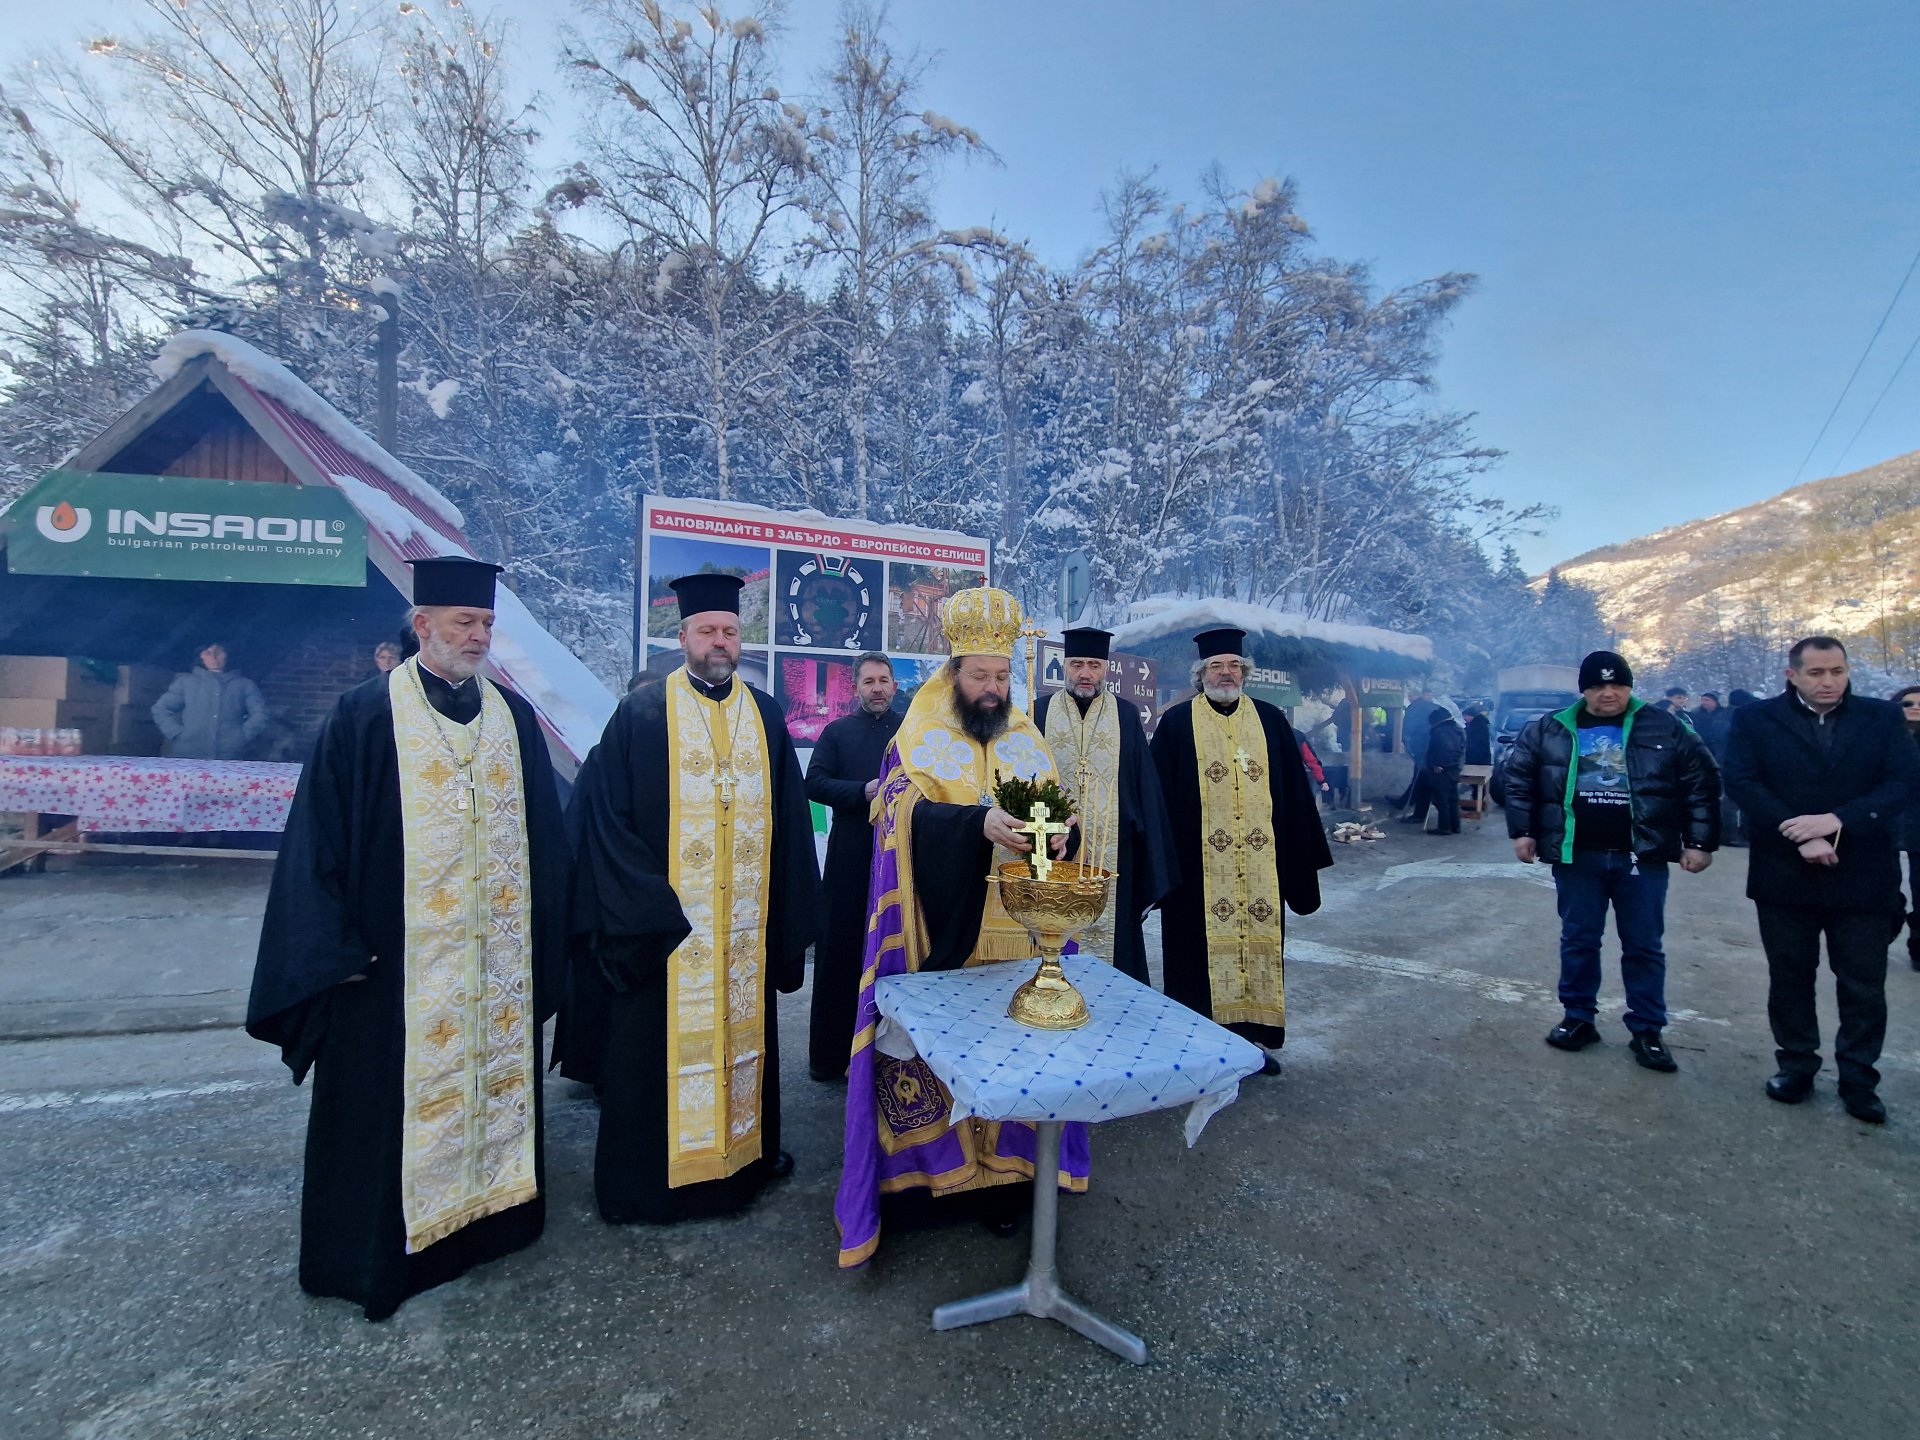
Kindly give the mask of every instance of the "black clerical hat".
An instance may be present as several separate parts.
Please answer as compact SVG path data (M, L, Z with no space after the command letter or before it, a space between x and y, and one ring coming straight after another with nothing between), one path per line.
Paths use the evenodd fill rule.
M1219 628L1200 633L1194 638L1201 660L1223 655L1244 656L1245 631L1234 628Z
M495 578L505 567L463 556L445 556L407 561L413 568L413 603L418 606L451 606L490 610L495 609Z
M710 611L724 611L738 614L740 610L740 594L745 582L738 576L715 573L703 573L680 577L669 582L676 595L682 620Z
M1063 631L1064 659L1085 658L1104 660L1109 658L1112 636L1110 632L1093 628L1074 628Z

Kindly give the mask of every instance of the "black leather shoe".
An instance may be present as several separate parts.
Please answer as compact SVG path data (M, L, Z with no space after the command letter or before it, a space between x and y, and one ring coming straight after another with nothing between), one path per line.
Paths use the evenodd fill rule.
M782 1179L791 1176L794 1170L794 1159L790 1153L783 1150L778 1152L770 1168L770 1176L775 1179Z
M1016 1235L1020 1227L1020 1221L1018 1215L982 1220L982 1227L997 1238L1006 1239Z
M1799 1104L1806 1100L1813 1090L1813 1076L1783 1071L1776 1074L1765 1083L1765 1092L1768 1098L1784 1104Z
M1858 1121L1871 1124L1884 1124L1888 1118L1886 1108L1874 1091L1858 1089L1842 1089L1840 1093L1841 1102L1847 1114Z
M810 1065L809 1070L810 1078L816 1082L826 1084L839 1083L847 1078L845 1069L833 1070Z
M1265 1053L1263 1057L1263 1065L1258 1074L1264 1076L1279 1076L1282 1072L1282 1066L1278 1059L1270 1053Z
M1646 1068L1663 1073L1677 1072L1677 1062L1664 1045L1659 1031L1637 1032L1629 1043L1637 1063Z
M1602 1037L1591 1022L1566 1018L1545 1036L1546 1044L1562 1050L1577 1051L1600 1041Z
M1425 825L1424 817L1409 816L1398 817L1397 823L1412 825Z

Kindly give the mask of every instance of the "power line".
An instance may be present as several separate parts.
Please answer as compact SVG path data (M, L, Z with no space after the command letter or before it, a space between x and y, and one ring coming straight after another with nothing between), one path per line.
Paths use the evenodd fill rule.
M1839 474L1840 467L1884 400L1890 392L1909 361L1920 348L1920 335L1916 335L1914 342L1910 345L1880 393L1834 464L1832 473Z
M1792 484L1797 484L1845 400L1871 351L1916 269L1920 267L1920 250L1916 250L1914 257L1848 379L1805 456L1794 474Z

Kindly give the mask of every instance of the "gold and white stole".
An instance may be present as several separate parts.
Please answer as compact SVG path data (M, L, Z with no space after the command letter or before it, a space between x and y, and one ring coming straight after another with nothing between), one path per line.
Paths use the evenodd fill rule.
M1212 1016L1216 1023L1285 1024L1282 915L1266 735L1252 701L1243 697L1231 715L1222 715L1201 695L1191 702L1201 803L1203 888Z
M769 745L758 707L738 676L724 703L699 694L683 667L665 681L670 794L668 878L692 930L669 958L666 1050L669 1111L669 1188L726 1178L762 1156L761 1098L765 1044L765 950L774 808Z
M537 1195L533 1088L537 1083L532 1010L529 867L521 764L513 716L496 688L481 678L482 712L475 722L459 726L431 710L412 658L389 675L401 794L404 888L405 1059L403 1076L402 1205L410 1254L477 1220L531 1200Z
M1064 786L1072 795L1080 821L1081 847L1076 858L1118 875L1120 839L1118 800L1121 746L1117 701L1102 687L1083 717L1073 696L1065 690L1054 695L1049 704L1045 737ZM1119 885L1109 884L1105 909L1098 921L1080 933L1081 947L1112 964L1114 927ZM1089 836L1098 841L1098 854L1089 850Z

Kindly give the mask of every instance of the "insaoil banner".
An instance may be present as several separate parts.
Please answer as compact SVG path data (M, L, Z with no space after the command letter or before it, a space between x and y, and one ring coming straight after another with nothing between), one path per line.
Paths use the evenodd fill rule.
M332 488L243 481L52 471L7 510L7 567L14 573L174 580L345 586L365 585L366 523L341 492Z

